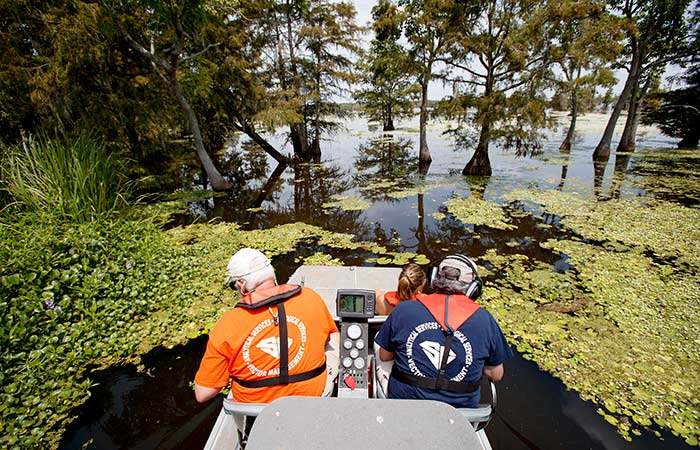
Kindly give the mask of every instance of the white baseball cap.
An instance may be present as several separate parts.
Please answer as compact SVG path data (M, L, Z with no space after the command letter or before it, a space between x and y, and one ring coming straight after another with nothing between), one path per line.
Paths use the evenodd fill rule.
M244 279L253 274L266 268L271 266L271 261L261 252L255 249L249 248L242 248L233 255L230 259L227 266L227 272L228 276L227 283L240 279Z

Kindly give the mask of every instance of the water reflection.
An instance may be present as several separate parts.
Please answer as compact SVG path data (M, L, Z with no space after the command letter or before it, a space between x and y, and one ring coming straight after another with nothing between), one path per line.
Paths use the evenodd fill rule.
M607 195L605 195L604 185L605 175L608 165L608 159L596 160L593 163L594 175L593 179L594 183L594 195L597 200L620 199L621 195L622 186L625 181L631 157L634 154L630 152L615 152L615 158L613 172L610 178L610 187Z
M621 193L621 188L626 175L632 153L630 152L616 152L614 167L614 172L611 183L610 194L610 198L615 199L620 199Z
M382 201L395 202L398 200L387 195L390 191L382 182L392 183L394 188L406 188L414 186L408 177L417 171L418 163L413 151L412 141L404 137L385 134L380 137L371 139L359 145L353 165L356 171L353 175L353 179L357 186L363 187L362 192L363 197L373 201Z
M607 157L603 160L593 160L593 184L594 186L593 193L596 199L603 199L603 182L606 169L607 165Z
M311 164L306 163L290 166L293 177L285 181L292 195L285 199L281 198L270 202L263 208L253 213L247 225L248 228L267 228L271 226L293 222L302 222L318 226L330 230L343 230L350 233L365 233L369 226L360 219L362 211L348 211L338 208L329 208L322 206L334 200L335 196L347 194L355 185L347 169L333 163L319 164Z
M76 411L77 417L63 437L59 449L64 450L83 449L173 449L202 448L220 407L220 402L214 401L204 405L196 403L189 383L197 369L206 341L206 337L200 337L183 346L168 349L158 348L143 356L144 371L140 371L133 365L118 367L90 374L90 378L97 382L97 386L91 390L91 397Z

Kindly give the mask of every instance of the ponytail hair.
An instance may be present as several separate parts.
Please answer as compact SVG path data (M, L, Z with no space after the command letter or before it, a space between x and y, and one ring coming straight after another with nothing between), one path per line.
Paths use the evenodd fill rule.
M416 298L416 294L422 291L426 283L426 276L424 271L418 264L411 263L404 266L399 277L398 286L398 292L400 301L412 300Z

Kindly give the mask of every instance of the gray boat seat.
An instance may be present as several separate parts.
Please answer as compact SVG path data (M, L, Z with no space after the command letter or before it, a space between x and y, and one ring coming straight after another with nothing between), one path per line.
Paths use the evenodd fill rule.
M355 450L359 448L410 449L438 448L442 450L483 450L477 433L466 418L455 409L444 403L430 400L401 400L313 397L283 397L272 402L259 414L250 434L246 450L326 450L330 448L336 450Z

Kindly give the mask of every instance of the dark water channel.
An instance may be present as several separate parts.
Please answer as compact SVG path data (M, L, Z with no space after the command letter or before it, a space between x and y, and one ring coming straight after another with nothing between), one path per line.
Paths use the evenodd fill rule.
M375 141L381 134L368 131L363 120L352 121L345 132L326 143L321 164L277 169L271 162L261 168L247 166L254 158L233 157L239 169L228 174L240 180L240 185L229 197L215 197L190 204L190 214L179 217L171 226L191 222L195 217L239 222L247 229L266 228L299 220L331 231L354 234L357 240L377 242L391 251L422 253L434 262L447 253L459 252L478 257L494 247L499 254L518 253L553 264L557 270L567 270L566 260L541 248L538 243L551 238L563 239L572 237L557 228L558 218L532 211L531 215L512 218L518 229L507 231L464 224L449 214L443 204L449 197L476 195L486 200L502 203L500 196L512 190L531 186L593 193L601 197L645 195L644 191L630 183L634 158L616 168L614 154L607 165L596 170L589 157L605 123L598 117L583 118L578 141L569 154L558 153L561 131L553 132L542 156L522 160L498 149L491 150L493 177L470 179L458 175L470 155L452 150L452 141L441 134L442 126L435 125L428 135L433 162L423 175L415 164L417 135L415 123L406 123L391 144ZM156 349L143 357L144 371L139 372L134 366L118 367L88 375L98 383L88 401L74 412L77 417L63 439L61 449L202 449L220 408L220 398L205 405L196 404L190 386L207 340L199 338L174 349ZM581 400L576 392L568 391L562 383L519 355L506 363L506 378L498 386L499 406L496 418L486 431L495 450L515 449L682 449L691 447L666 432L660 438L648 432L628 443L596 412L597 406ZM299 265L299 259L323 251L349 265L363 265L372 254L365 249L335 250L304 242L292 253L275 259L279 279L287 279ZM354 195L370 203L368 210L325 209L321 206L337 195ZM429 189L398 199L388 196L385 187L370 187L381 179L394 181L407 187L428 185ZM672 142L649 130L640 135L639 149L674 146ZM240 167L268 174L268 178L246 180Z

